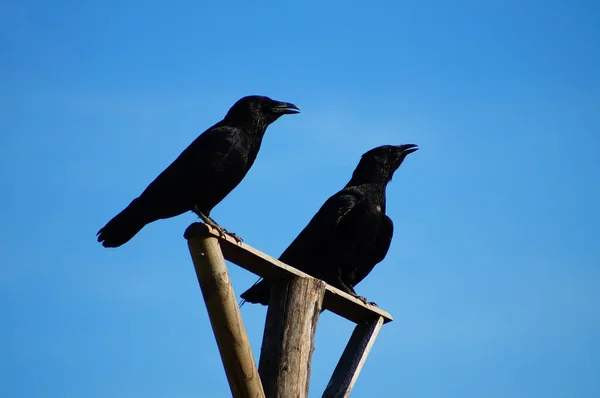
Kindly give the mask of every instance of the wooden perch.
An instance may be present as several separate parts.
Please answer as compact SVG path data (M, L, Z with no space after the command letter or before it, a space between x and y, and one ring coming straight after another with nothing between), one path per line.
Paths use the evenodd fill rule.
M308 397L311 361L314 345L315 333L325 291L325 283L319 279L295 277L289 280L282 281L272 286L259 364L259 372L267 398L288 397Z
M236 240L229 236L221 237L217 230L203 223L193 223L185 230L184 238L212 236L218 239L221 244L221 249L226 259L245 269L273 282L298 277L312 278L313 277L288 265L244 243L239 244ZM325 288L325 295L322 307L356 323L372 322L382 317L384 323L392 321L392 316L385 311L375 306L365 304L356 298L334 287L327 284Z
M234 292L222 253L216 238L208 235L202 236L197 235L188 238L188 244L214 333L231 390L233 398L265 398L263 388L257 370L249 342L237 303L237 298Z
M374 306L365 304L356 298L249 246L238 242L229 236L222 237L217 230L203 223L194 223L186 229L184 236L187 240L232 393L234 398L273 398L284 397L307 398L315 332L318 318L322 309L327 309L357 324L351 337L324 393L323 398L344 398L349 396L369 352L382 325L393 320L390 314ZM260 360L260 372L257 370L225 263L226 259L272 282L272 286Z
M337 365L322 397L325 398L345 398L349 396L367 357L383 323L383 318L381 317L377 320L369 323L359 324L355 327L354 331Z

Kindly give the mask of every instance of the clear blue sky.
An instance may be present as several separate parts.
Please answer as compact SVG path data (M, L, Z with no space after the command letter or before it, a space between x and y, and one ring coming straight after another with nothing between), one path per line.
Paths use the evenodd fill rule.
M257 93L298 104L304 113L282 118L269 128L255 165L241 185L213 211L215 219L259 249L278 257L327 197L345 185L362 152L380 144L417 143L422 149L408 158L388 188L388 212L397 226L389 255L356 290L395 315L395 321L384 327L356 386L353 397L600 397L600 157L600 4L594 1L445 1L291 2L105 1L101 2L4 0L0 8L0 397L228 397L229 391L182 232L196 217L190 214L152 224L121 249L105 250L95 240L96 230L123 208L203 130L219 120L238 97ZM351 331L353 325L326 312L320 319L314 357L311 397L319 397ZM265 308L245 305L243 314L256 355L260 346ZM256 279L233 265L230 269L237 295Z

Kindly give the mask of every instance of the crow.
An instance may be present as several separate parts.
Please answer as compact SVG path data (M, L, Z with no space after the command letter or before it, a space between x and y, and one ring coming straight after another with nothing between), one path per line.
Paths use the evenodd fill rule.
M393 222L386 214L386 186L407 155L418 150L416 145L409 144L397 146L385 145L370 150L363 155L350 180L343 189L329 198L296 238L282 254L279 260L348 293L366 303L366 299L356 294L354 287L366 277L376 265L385 258L391 243L393 232ZM251 303L268 304L271 284L265 280L260 280L241 295L242 299Z
M211 210L229 194L241 181L250 169L256 158L267 127L282 115L299 113L300 109L294 104L276 101L264 96L248 96L240 99L231 107L223 119L197 137L147 188L122 211L109 221L97 234L98 240L105 247L118 247L127 242L146 225L157 220L173 217L192 210L206 223L216 228L223 235L228 232L209 217Z

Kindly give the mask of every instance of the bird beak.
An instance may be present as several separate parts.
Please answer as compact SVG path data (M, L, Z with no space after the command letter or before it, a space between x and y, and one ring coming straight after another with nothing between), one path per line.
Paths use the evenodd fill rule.
M291 103L283 102L277 102L271 107L271 112L279 114L295 114L300 112L300 108L297 106Z
M398 166L402 163L406 156L412 153L417 151L419 149L417 145L413 144L408 144L404 145L401 145L396 147L398 151L397 154L397 162Z
M413 144L405 144L407 145L403 145L397 146L399 154L400 155L405 156L418 150L419 149L417 145Z

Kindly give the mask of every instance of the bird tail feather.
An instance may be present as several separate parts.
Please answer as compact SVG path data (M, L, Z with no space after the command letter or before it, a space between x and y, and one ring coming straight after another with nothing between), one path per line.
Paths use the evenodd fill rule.
M245 303L243 302L256 303L264 305L268 305L269 298L271 285L267 281L263 280L256 281L256 283L243 293L240 295L243 300L240 306Z
M135 199L122 211L113 218L102 228L97 233L98 240L103 246L112 248L121 246L135 236L146 224L150 222L145 214L144 207L140 204L139 199Z

